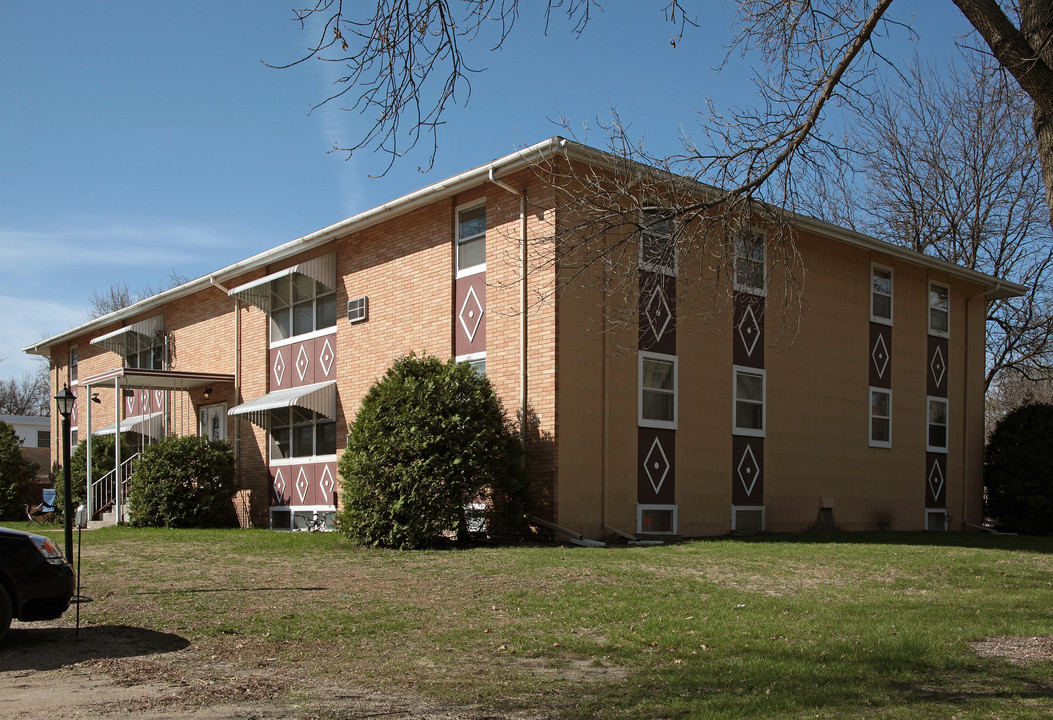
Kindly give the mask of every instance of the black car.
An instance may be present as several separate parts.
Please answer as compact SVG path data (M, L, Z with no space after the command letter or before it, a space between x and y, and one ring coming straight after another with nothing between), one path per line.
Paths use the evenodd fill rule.
M47 537L0 527L0 642L6 634L14 617L24 622L59 618L69 606L75 590L75 578L72 566L66 562L58 545Z

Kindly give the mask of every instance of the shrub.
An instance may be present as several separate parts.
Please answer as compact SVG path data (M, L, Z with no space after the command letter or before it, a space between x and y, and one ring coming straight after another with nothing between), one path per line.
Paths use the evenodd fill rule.
M424 547L445 533L454 533L463 538L469 529L466 508L473 503L482 503L488 530L499 532L513 531L526 510L526 480L520 466L521 446L488 379L472 370L468 364L409 355L397 360L382 379L369 390L350 429L347 450L338 462L343 485L340 527L354 542L405 549Z
M218 442L195 436L165 438L145 448L129 479L129 510L132 525L143 527L188 528L233 526L237 522L232 501L235 491L235 467L231 446L225 441Z
M1026 404L1011 412L998 423L985 449L986 514L1001 528L1027 534L1050 534L1053 530L1053 444L1049 441L1053 434L1053 404Z
M31 480L39 466L37 463L27 460L21 450L19 440L12 425L0 421L0 519L6 520L24 518L24 505L33 501L27 497L26 483Z

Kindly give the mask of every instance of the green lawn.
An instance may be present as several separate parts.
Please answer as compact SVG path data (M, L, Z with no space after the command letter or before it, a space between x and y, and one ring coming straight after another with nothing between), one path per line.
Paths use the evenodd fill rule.
M548 546L409 552L366 550L350 546L337 535L263 531L165 531L113 528L83 533L83 592L95 601L82 607L82 623L138 626L179 635L232 662L257 667L262 657L330 679L343 678L458 703L482 703L499 709L534 708L562 718L1049 718L1053 712L1053 661L1020 662L977 655L969 644L993 636L1053 636L1053 539L982 535L914 534L793 536L701 541L663 547L594 549Z

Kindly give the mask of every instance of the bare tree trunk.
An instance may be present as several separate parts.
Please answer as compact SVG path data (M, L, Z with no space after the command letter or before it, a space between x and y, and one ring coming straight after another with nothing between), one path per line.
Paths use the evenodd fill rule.
M995 57L1016 79L1034 103L1034 127L1042 164L1047 206L1050 212L1050 220L1053 225L1053 123L1053 14L1053 0L1019 0L1021 28L1017 29L1005 14L996 0L954 0L956 5L987 43Z

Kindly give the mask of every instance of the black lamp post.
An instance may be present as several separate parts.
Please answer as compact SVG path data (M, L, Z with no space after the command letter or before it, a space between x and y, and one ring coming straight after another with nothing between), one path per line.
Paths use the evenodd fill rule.
M71 454L70 443L70 418L76 399L65 384L62 389L54 398L56 402L58 411L62 419L63 471L63 481L64 503L63 511L65 536L65 555L68 562L72 562L73 540L73 534L72 530L73 516L70 458Z

